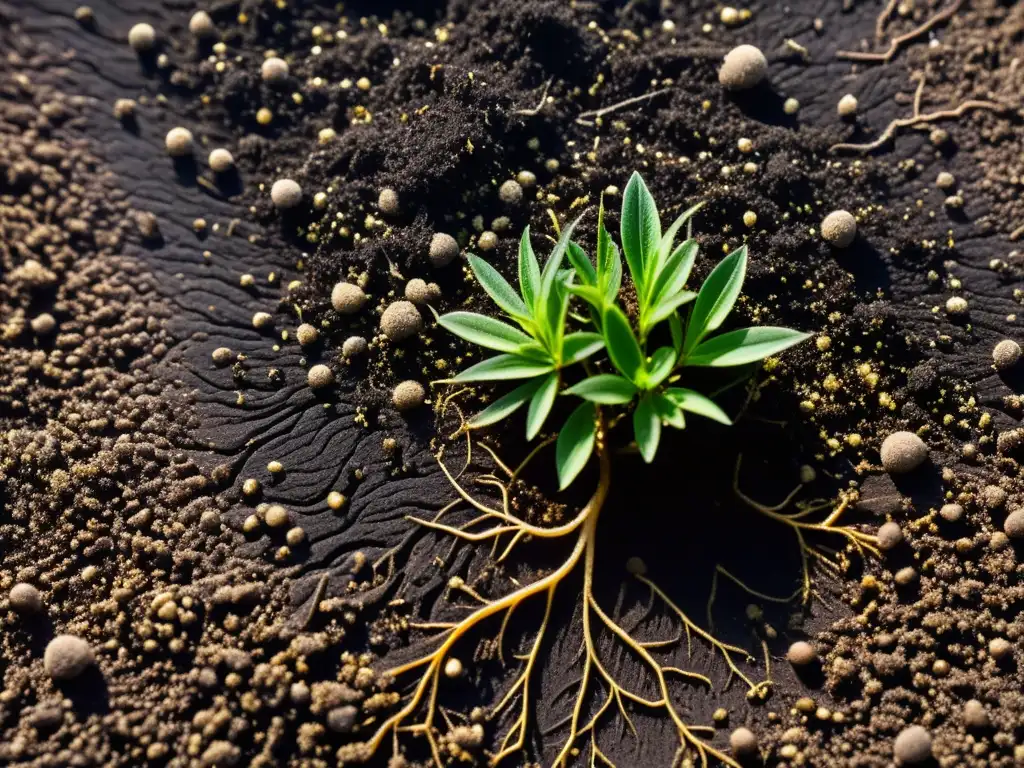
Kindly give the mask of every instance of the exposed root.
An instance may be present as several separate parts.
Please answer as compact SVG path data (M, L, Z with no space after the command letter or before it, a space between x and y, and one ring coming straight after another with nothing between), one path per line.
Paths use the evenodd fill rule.
M688 724L670 694L671 677L689 684L712 685L706 676L658 661L653 652L674 647L685 633L690 652L694 635L722 654L734 675L744 681L750 692L765 690L765 683L754 683L735 664L734 657L751 658L743 649L723 643L690 620L653 581L642 575L637 576L652 591L648 612L658 597L679 620L682 628L676 637L661 641L639 642L600 606L593 589L597 522L609 489L610 465L603 425L599 425L597 444L600 473L597 488L584 508L565 524L547 528L534 525L510 512L509 487L520 469L511 470L492 453L498 468L513 480L505 481L490 473L475 481L498 492L502 503L490 506L471 494L438 456L439 464L459 498L480 514L467 522L453 526L441 520L454 506L447 506L431 519L409 517L418 525L470 543L505 541L504 558L516 543L528 538L573 539L572 550L555 570L498 598L488 599L456 576L449 581L449 591L467 594L473 602L465 607L473 610L462 620L410 624L414 629L439 631L432 651L385 671L384 679L399 679L414 671L419 674L399 710L382 721L363 747L372 755L389 737L396 743L400 732L425 736L436 767L444 766L438 711L447 723L448 719L438 702L445 664L457 643L489 619L501 617L496 643L498 657L504 663L504 637L513 611L536 596L544 598L544 613L526 652L514 656L522 665L510 685L488 714L492 723L505 713L515 712L514 719L502 737L496 752L488 757L494 766L525 748L533 693L531 686L550 622L553 602L560 583L582 566L583 588L580 596L583 630L581 677L555 697L575 689L572 713L548 732L568 729L554 765L565 766L574 759L581 739L587 739L591 765L615 765L598 746L596 732L604 718L617 716L635 739L639 737L630 713L635 707L662 711L674 722L680 741L680 754L695 753L704 767L711 759L738 768L737 762L697 735L713 729ZM602 633L613 638L620 648L638 658L652 678L657 692L652 698L623 686L599 651L597 639ZM584 713L595 695L603 698L595 713L587 717Z
M599 120L606 115L627 107L649 100L657 96L668 92L671 88L662 88L636 97L630 98L602 108L581 113L576 119L576 123L581 125L590 126L594 125L598 119Z
M964 0L955 0L952 4L936 14L916 28L898 37L892 39L888 49L884 52L837 51L836 56L842 59L867 62L887 63L898 53L902 46L920 37L939 24L947 20L957 13ZM890 0L889 4L879 17L876 23L876 36L881 39L884 32L884 27L896 3L896 0Z
M893 119L880 136L873 141L861 144L845 143L837 143L830 148L831 152L851 151L863 153L868 153L882 146L894 136L897 131L901 129L946 119L955 119L972 110L989 110L999 112L1007 110L1007 106L997 102L982 100L968 100L963 102L956 108L928 113L920 114L920 96L915 96L915 114L910 117Z
M836 574L841 573L847 564L844 554L839 553L829 556L814 546L808 545L805 534L812 532L839 536L845 539L847 548L855 551L864 560L869 555L877 558L881 556L876 537L839 522L842 515L857 498L855 493L841 494L838 505L830 500L798 504L798 511L787 513L781 511L791 505L803 486L799 485L778 504L771 506L757 502L741 491L739 482L742 459L742 454L737 459L734 481L734 491L739 499L752 508L771 519L789 526L796 536L800 549L803 575L801 593L804 604L809 603L812 596L811 561ZM747 592L765 599L780 600L755 592L723 569L719 569L716 573L723 573ZM808 518L827 509L832 509L824 519L813 521Z
M549 90L553 82L553 78L549 78L545 83L542 89L542 94L536 106L531 108L518 109L513 113L522 116L535 116L542 110L547 101Z

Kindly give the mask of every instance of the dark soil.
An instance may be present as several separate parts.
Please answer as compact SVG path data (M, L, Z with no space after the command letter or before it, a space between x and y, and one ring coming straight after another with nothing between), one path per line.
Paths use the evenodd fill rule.
M348 765L405 689L378 674L432 645L411 623L460 619L474 599L447 586L454 575L491 600L561 563L562 548L526 543L507 561L415 526L456 498L435 457L461 468L466 442L447 436L501 388L431 389L432 407L401 415L391 405L391 387L409 378L429 385L479 355L429 321L415 339L399 346L380 335L378 314L416 277L440 284L439 310L489 307L462 261L434 270L426 257L433 232L447 232L512 278L519 233L529 224L537 248L580 214L577 241L592 249L601 193L617 232L618 189L639 169L668 219L700 200L698 280L732 248L748 244L751 263L737 322L788 325L816 335L722 398L740 422L731 431L693 419L648 468L632 455L617 456L598 543L597 599L646 641L673 635L675 626L623 567L634 556L694 621L752 653L742 672L772 682L769 697L753 700L706 643L670 649L664 657L713 681L674 689L677 707L723 751L737 726L751 728L768 765L891 766L896 735L913 723L928 729L937 765L1014 766L1024 761L1020 542L1003 534L1003 520L1023 503L1020 368L996 372L990 351L1001 338L1019 338L1021 187L1022 6L977 0L899 46L889 61L851 62L838 51L881 51L940 12L942 3L902 4L887 18L882 3L751 5L751 19L729 28L711 3L513 1L345 4L226 2L209 7L223 51L187 32L192 6L96 4L88 24L58 0L0 8L5 47L0 118L2 277L0 284L0 588L28 581L43 591L44 620L4 613L0 757L12 765ZM839 551L840 572L815 569L813 601L783 600L801 585L801 553L792 531L740 502L731 485L742 453L741 490L773 505L815 470L798 499L851 499L847 523L866 533L895 520L906 539L880 559ZM486 717L518 670L496 660L492 626L456 646L467 673L443 685L437 726L447 762L487 763L513 719ZM551 763L565 739L582 636L575 581L560 592L537 674L526 749L507 764ZM600 721L595 743L617 766L688 764L670 720L630 707L637 738L613 712ZM574 493L555 495L549 453L541 453L513 492L516 513L545 525L573 517L595 479L585 473ZM97 652L96 673L56 686L44 673L41 654L52 634L83 636ZM716 80L722 55L744 41L759 45L771 61L766 84L730 96ZM929 464L909 477L888 477L878 464L881 440L900 429L918 431L930 448ZM615 674L634 691L656 694L645 669L608 636L598 643ZM825 214L840 207L857 215L859 236L850 249L830 249L817 231ZM352 318L332 311L329 291L340 278L360 281L372 305ZM402 733L399 759L387 739L374 761L393 767L431 762L426 740ZM482 437L512 466L526 455L521 418ZM197 137L196 163L171 164L162 147L167 129L185 124ZM281 216L270 203L271 183L287 176L303 185L305 205ZM161 33L160 49L140 61L125 42L130 25L145 19ZM538 605L516 613L505 649L526 650L541 615ZM816 647L821 665L798 675L784 658L789 644L804 638ZM285 88L261 83L259 65L271 49L291 65ZM234 179L214 176L205 157L217 145L231 149L239 167ZM501 202L497 187L525 171L537 178L516 206ZM329 363L339 383L326 394L307 387L308 366ZM371 340L367 357L346 362L339 347L352 334ZM137 99L136 120L118 123L110 107L117 97ZM921 125L896 124L893 140L862 152L890 123L920 113ZM295 535L268 525L271 504L286 506ZM856 120L838 119L835 104L847 92L860 100ZM321 341L303 349L294 340L299 322L314 323ZM929 115L973 100L989 105L932 122ZM495 467L475 448L465 482ZM377 210L382 188L398 192L398 213ZM937 511L954 500L967 511L953 523ZM968 299L967 315L946 312L951 295ZM983 726L964 712L972 699L989 715ZM843 539L823 533L814 546L842 550ZM46 312L57 327L42 334L30 322ZM569 764L593 760L588 736ZM272 313L272 328L253 328L256 311ZM480 251L483 231L498 233L496 249ZM950 190L934 184L940 170L956 177ZM232 352L228 366L212 361L221 346Z

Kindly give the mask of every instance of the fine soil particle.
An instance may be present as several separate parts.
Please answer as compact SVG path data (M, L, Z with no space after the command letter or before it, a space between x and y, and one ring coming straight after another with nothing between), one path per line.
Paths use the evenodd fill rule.
M1017 332L1022 260L1011 242L1022 235L1020 93L1024 7L993 2L832 7L818 19L806 3L758 4L729 14L711 4L518 0L356 4L346 9L247 0L211 8L190 32L195 8L123 13L97 3L89 27L44 26L61 15L40 4L36 32L77 49L69 74L18 32L3 66L0 420L1 589L35 586L52 634L82 638L96 662L58 689L44 672L45 633L12 592L6 633L1 757L25 765L331 765L363 761L375 726L398 710L406 689L382 673L435 643L440 627L559 564L553 553L521 546L505 561L411 522L439 516L456 496L433 455L470 487L500 468L459 433L460 422L503 390L428 388L481 357L435 325L431 309L494 312L459 256L477 252L512 281L523 227L542 257L560 228L582 215L575 239L592 249L601 195L612 232L628 175L641 170L667 221L702 200L693 232L702 250L693 281L742 243L752 255L736 322L793 326L816 334L721 400L740 422L729 431L695 422L648 468L619 456L598 547L597 600L653 645L683 630L634 578L650 574L697 623L751 654L736 669L767 685L746 687L701 639L663 647L673 666L707 675L713 686L682 680L672 694L714 747L775 765L1013 766L1022 760L1020 519L1023 445L1020 366L992 350ZM447 761L485 764L514 723L514 714L490 717L540 619L524 609L502 644L487 634L466 639L446 661L433 739ZM556 599L524 736L526 749L508 762L550 764L566 736L583 635L574 587ZM606 714L568 762L610 758L620 765L697 762L667 720L634 703ZM515 514L539 526L569 521L584 498L556 496L544 453L511 489ZM876 538L877 553L820 527L801 533L817 553L806 586L792 527L767 513L799 483L798 502ZM607 636L598 643L613 670L640 697L660 696L644 667ZM483 437L512 468L529 452L517 420ZM65 75L125 123L94 124L88 101L43 84ZM743 43L765 53L727 90L723 56ZM404 733L391 767L432 761L429 742ZM140 166L100 149L113 134L156 165ZM155 173L161 185L131 197L124 190ZM233 162L204 168L211 148L226 148ZM836 94L858 98L840 121ZM593 717L606 690L583 703ZM388 765L391 737L373 759Z

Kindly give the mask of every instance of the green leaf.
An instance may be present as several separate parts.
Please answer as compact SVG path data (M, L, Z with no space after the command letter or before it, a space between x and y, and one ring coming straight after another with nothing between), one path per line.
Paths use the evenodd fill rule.
M578 296L596 309L601 310L606 302L603 294L600 289L592 286L584 285L574 285L567 286L568 291L573 294Z
M671 347L661 347L654 352L649 365L646 379L647 389L652 389L658 386L671 372L674 366L676 359L676 353Z
M539 263L531 244L529 225L524 230L520 242L518 260L519 279L522 296L527 306L535 309L536 295L540 288L541 278Z
M664 391L665 397L682 409L711 419L726 425L731 425L732 421L726 413L711 399L695 391L684 388L670 388Z
M559 377L558 372L553 372L543 379L541 384L532 398L528 411L526 429L527 440L533 440L539 432L551 409L558 391Z
M675 294L667 296L660 300L658 304L648 311L648 315L644 318L643 329L645 333L666 319L678 310L679 307L695 299L698 295L690 291L682 290Z
M621 376L610 374L601 374L583 380L569 389L565 390L565 394L575 395L589 401L601 404L612 405L624 404L630 402L637 392L635 385L627 379Z
M554 368L550 362L542 362L510 354L504 354L489 358L474 365L458 374L452 381L457 383L484 381L507 380L529 378L550 372Z
M660 274L652 291L650 303L657 304L662 297L678 293L686 284L699 251L698 244L693 240L687 240L672 252Z
M655 263L651 266L649 284L655 286L660 280L661 275L666 271L667 263L674 252L674 244L676 235L681 226L685 223L703 206L703 201L683 212L662 236L659 243ZM649 298L653 300L656 296L656 286L650 293Z
M603 331L609 355L613 363L627 378L635 383L639 380L639 375L643 368L643 358L641 349L626 317L618 306L612 305L605 308L603 315Z
M521 324L530 322L531 313L521 298L501 275L492 266L482 259L474 255L470 254L468 258L471 268L479 283L500 308L515 319Z
M630 273L636 287L637 295L641 297L646 296L645 285L647 264L655 259L661 236L660 218L653 198L639 172L634 172L624 190L620 228L622 246Z
M560 360L561 356L570 296L567 285L560 280L556 280L551 290L547 295L547 301L543 308L544 324L543 328L548 342L547 346L554 360Z
M740 292L745 275L747 258L747 247L743 245L719 263L704 282L700 290L688 325L684 349L687 353L694 348L706 334L717 329L730 313Z
M581 331L568 334L563 341L563 349L562 362L563 366L574 364L579 362L603 348L605 344L603 336L597 333Z
M759 361L767 357L778 353L808 338L809 334L782 327L758 326L731 331L714 337L697 346L685 359L685 366L724 367L742 365Z
M581 282L585 285L590 286L597 286L597 277L595 269L589 258L582 248L574 242L569 242L567 249L567 256Z
M498 399L470 420L468 426L472 428L480 428L500 421L513 413L531 398L545 379L540 376L518 387L511 392Z
M559 276L560 269L572 232L579 220L579 218L563 228L561 235L546 263L541 276L541 286L535 302L536 311L534 317L538 326L545 330L549 349L557 349L557 338L550 332L555 329L557 316L561 314L562 301L560 297L553 296ZM555 316L550 316L553 310ZM568 302L568 295L564 299Z
M441 326L452 333L474 344L502 352L516 353L525 345L533 345L533 339L518 329L493 318L470 312L452 312L439 317L438 321Z
M685 418L682 408L680 407L662 393L652 393L651 398L652 406L660 419L664 422L677 429L681 429L685 428Z
M605 297L605 304L614 302L621 287L622 271L621 259L617 248L604 224L604 207L602 194L599 210L598 225L597 254L597 265L598 285Z
M641 455L646 463L651 463L655 456L660 439L661 431L661 420L654 408L649 395L641 398L634 413L633 419L635 439Z
M669 318L669 324L672 343L677 356L681 351L684 339L681 321L678 314L672 314Z
M595 407L589 403L583 403L570 415L558 436L556 444L556 464L559 480L559 489L564 490L577 476L584 467L592 452L595 440L596 422Z

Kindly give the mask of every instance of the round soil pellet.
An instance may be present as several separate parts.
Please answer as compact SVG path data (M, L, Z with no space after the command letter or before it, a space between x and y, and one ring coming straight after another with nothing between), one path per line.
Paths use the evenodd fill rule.
M988 727L990 723L990 718L982 703L976 699L970 699L964 704L963 711L963 718L965 726L972 729L983 729Z
M993 350L992 355L995 366L998 370L1003 371L1012 368L1019 362L1022 352L1020 345L1016 341L1009 339L1004 339L996 344Z
M719 82L725 89L736 91L749 89L759 84L766 77L768 64L763 52L755 46L745 44L736 47L727 53L719 72Z
M148 23L138 23L131 28L128 35L128 41L130 46L138 53L142 53L150 51L154 48L156 40L156 33L154 28Z
M80 637L65 634L57 636L50 641L44 652L44 669L50 677L56 680L69 680L77 677L94 663L94 653L88 642Z
M811 644L805 641L797 641L792 644L787 651L786 658L794 667L805 667L815 663L818 659L817 652Z
M216 34L216 28L210 15L205 10L199 10L192 15L189 22L189 31L196 37L201 39L211 37Z
M390 340L398 342L403 341L418 334L423 325L422 318L414 304L405 300L400 300L391 303L382 313L380 326L382 331Z
M400 382L394 389L392 395L392 402L399 411L408 411L419 407L424 404L426 396L425 388L419 382L411 380Z
M273 504L266 509L264 519L268 527L275 528L282 528L288 526L291 521L291 516L288 510L280 504Z
M522 201L523 195L523 189L517 180L506 180L499 188L499 198L504 204L512 206L516 205Z
M284 60L278 57L271 57L264 60L261 65L261 77L264 82L273 85L279 85L284 83L289 78L289 66Z
M842 118L849 118L856 115L858 108L858 101L856 97L851 94L846 94L841 98L837 104L837 113Z
M360 287L352 283L344 282L339 282L332 288L331 299L333 308L341 314L348 315L355 314L363 307L367 299L366 295Z
M327 722L328 726L333 732L345 734L351 732L355 725L358 714L358 709L354 706L350 705L346 705L329 710L327 717Z
M276 180L272 186L270 195L273 205L280 210L285 210L295 208L301 203L303 194L301 186L293 180L288 178Z
M883 442L880 451L882 465L886 472L893 474L903 474L913 471L922 465L928 457L928 448L922 439L914 433L906 431L901 431L890 434Z
M964 509L961 504L953 503L949 503L942 506L939 511L939 515L948 522L957 522L964 516Z
M40 613L43 609L43 603L40 591L33 585L22 582L15 585L11 590L9 597L9 602L12 609L21 614L35 614Z
M913 725L901 731L894 742L894 756L898 764L905 765L919 765L930 759L932 752L932 742L930 733L920 725Z
M400 206L398 193L394 189L386 188L380 191L378 198L378 207L381 212L389 216L393 216L399 213Z
M892 522L888 522L879 527L877 534L878 546L884 551L888 551L893 549L899 545L904 539L904 535L902 530L898 523Z
M344 357L349 358L355 357L366 353L368 349L368 342L363 336L351 336L344 341L342 347L342 353Z
M299 325L296 331L296 338L301 346L310 346L316 343L319 339L319 331L309 323L304 323Z
M175 127L168 131L165 138L165 146L168 155L172 157L186 157L192 155L194 148L194 138L192 133L187 128L180 127Z
M1010 513L1006 518L1004 522L1003 529L1006 535L1013 540L1024 540L1024 508L1018 508Z
M225 173L231 170L234 166L234 159L231 153L227 149L221 148L216 148L210 152L208 159L208 163L211 169L216 173Z
M435 233L432 237L429 249L429 261L433 267L438 268L446 266L458 257L460 251L459 246L455 238L448 234L444 233Z
M750 729L743 727L738 727L729 735L729 741L730 747L734 755L740 758L748 758L752 757L758 753L758 740L756 736Z
M314 389L321 389L332 386L335 380L334 375L330 367L324 364L318 364L311 367L308 372L307 378L309 386Z
M838 248L846 248L855 240L857 232L857 224L853 215L844 210L837 210L828 214L823 221L821 227L822 237L831 245Z

